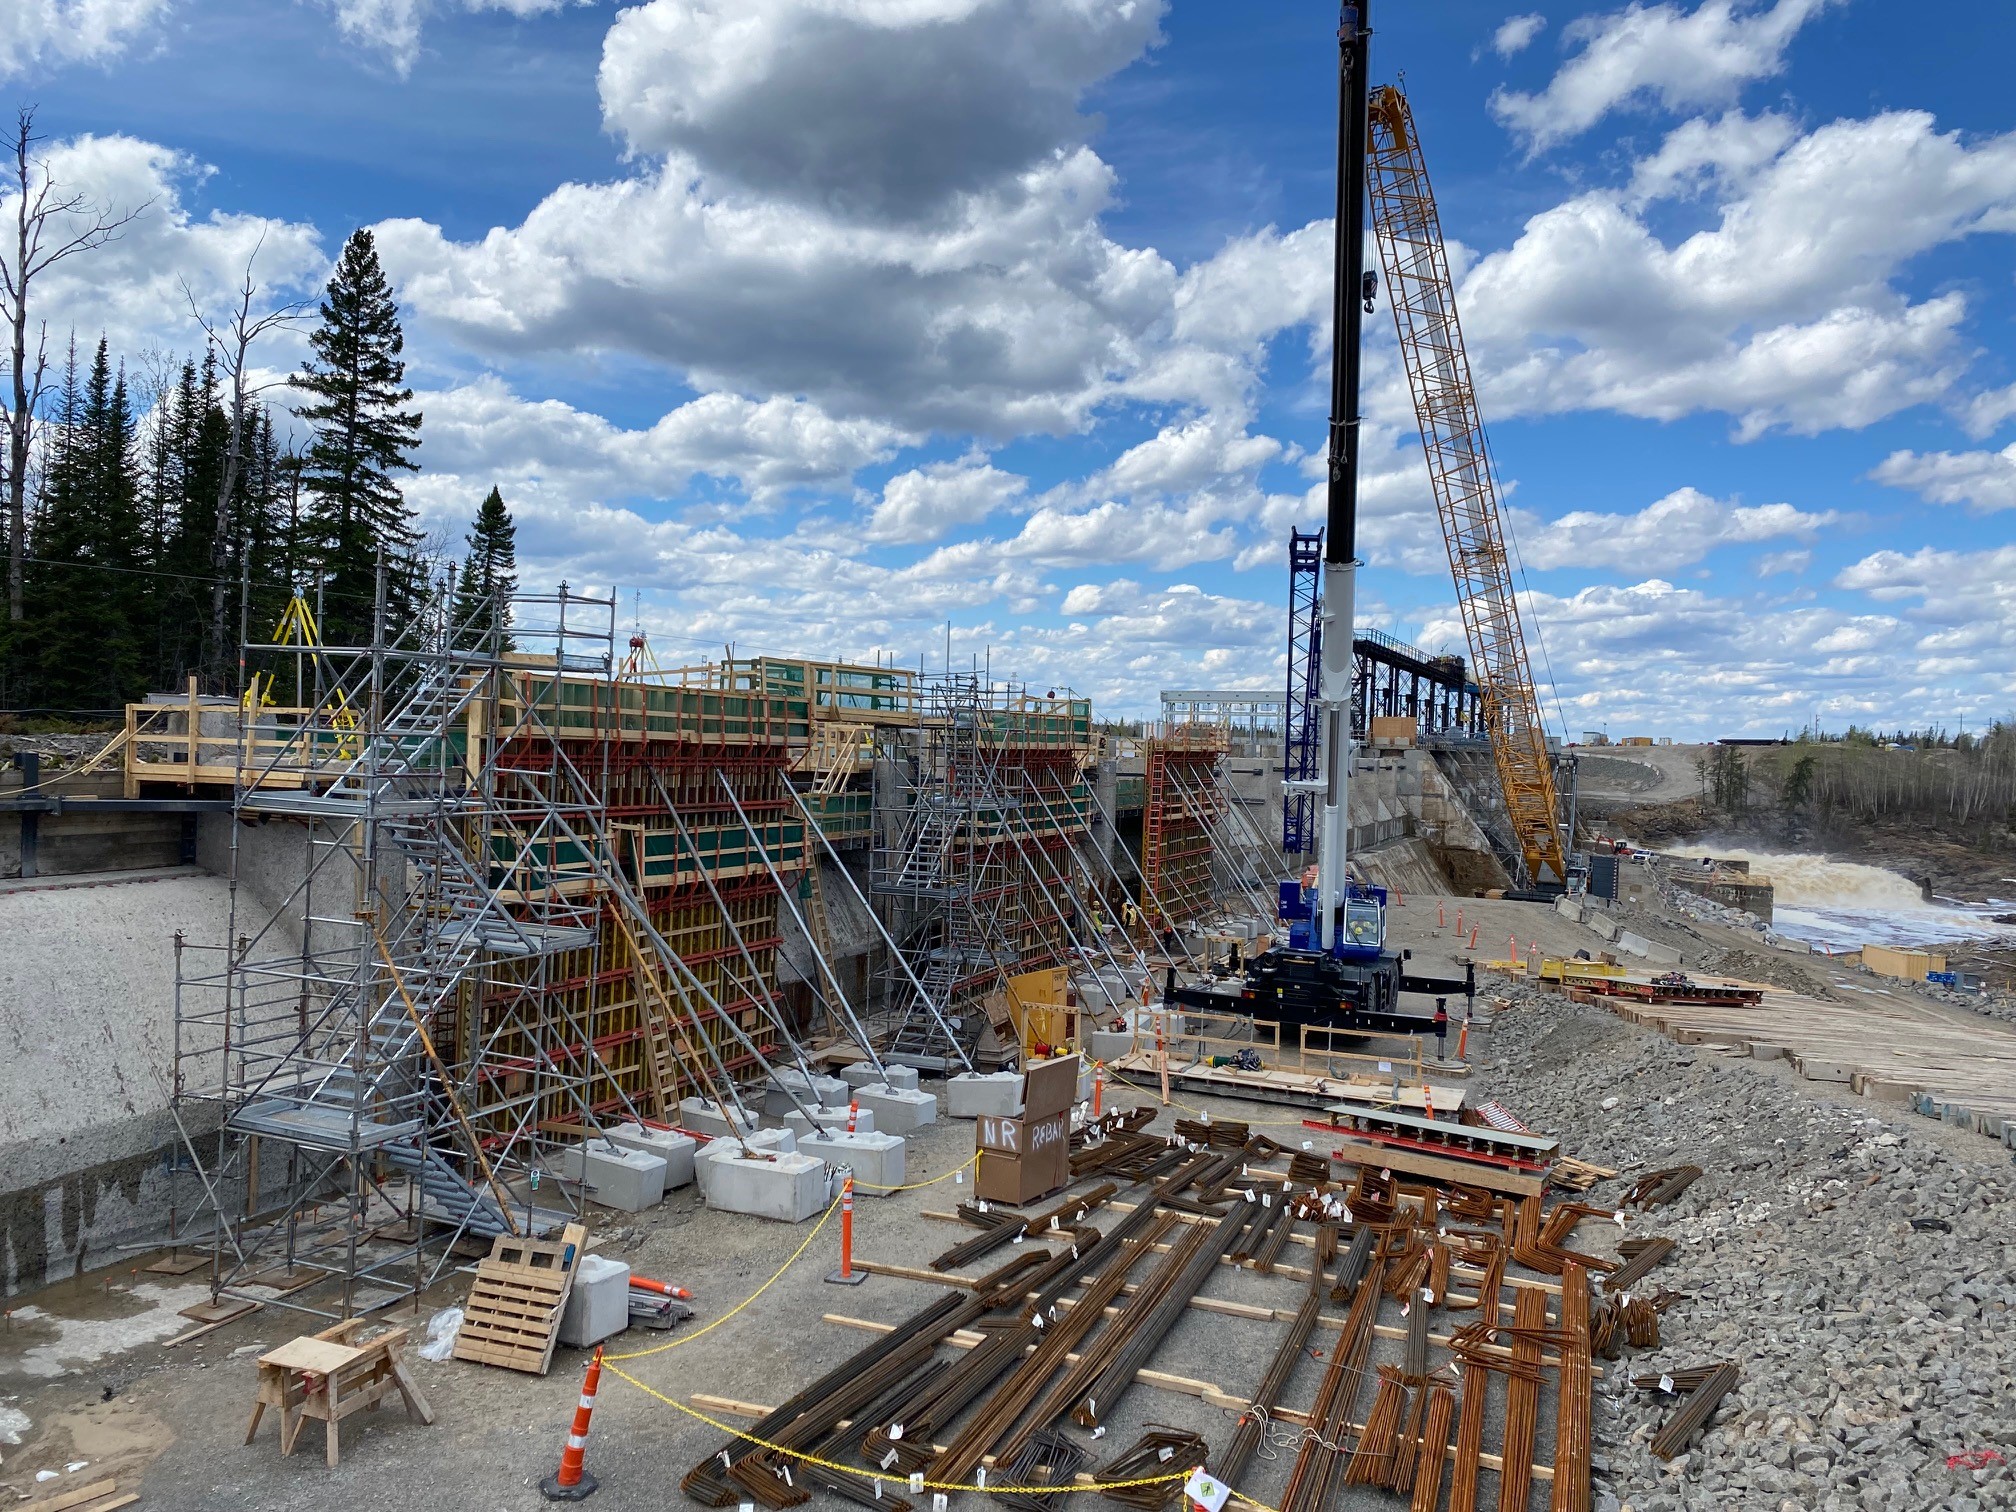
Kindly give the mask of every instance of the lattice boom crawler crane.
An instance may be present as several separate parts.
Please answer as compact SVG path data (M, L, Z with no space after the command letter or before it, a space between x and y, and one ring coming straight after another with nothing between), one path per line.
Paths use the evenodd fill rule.
M1385 270L1387 289L1470 650L1482 692L1486 725L1527 889L1559 889L1569 877L1550 754L1514 590L1492 459L1477 403L1438 214L1407 99L1398 88L1385 86L1369 99L1368 183L1374 233Z
M1288 926L1289 942L1255 955L1236 982L1178 989L1171 974L1167 997L1178 1005L1243 1011L1288 1024L1346 1030L1421 1032L1432 1026L1432 1015L1403 1011L1401 994L1474 995L1474 971L1459 979L1420 978L1404 971L1406 954L1386 947L1386 890L1350 880L1348 863L1350 749L1362 315L1371 306L1376 278L1363 267L1369 111L1366 6L1345 4L1339 28L1340 99L1328 494L1318 622L1293 651L1318 665L1319 684L1312 712L1320 733L1312 764L1303 748L1301 768L1284 779L1290 795L1309 797L1306 823L1316 831L1318 861L1313 875L1280 883L1280 917ZM1298 724L1291 710L1291 744Z

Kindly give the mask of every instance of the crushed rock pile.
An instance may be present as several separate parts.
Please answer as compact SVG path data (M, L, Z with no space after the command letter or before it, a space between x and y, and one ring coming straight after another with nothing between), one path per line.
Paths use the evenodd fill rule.
M1529 983L1493 982L1501 1008L1478 1060L1473 1098L1500 1097L1533 1126L1561 1136L1564 1151L1622 1171L1588 1200L1614 1203L1636 1173L1690 1162L1706 1173L1674 1203L1631 1218L1632 1233L1673 1237L1679 1248L1645 1283L1685 1294L1663 1318L1662 1347L1610 1364L1595 1388L1599 1512L1679 1512L1683 1509L1941 1509L1960 1512L2016 1507L2016 1175L2006 1151L1987 1139L1881 1111L1876 1104L1825 1101L1770 1067L1681 1046ZM1663 1464L1648 1443L1672 1410L1671 1399L1632 1387L1630 1377L1728 1359L1739 1363L1743 1377L1687 1452Z

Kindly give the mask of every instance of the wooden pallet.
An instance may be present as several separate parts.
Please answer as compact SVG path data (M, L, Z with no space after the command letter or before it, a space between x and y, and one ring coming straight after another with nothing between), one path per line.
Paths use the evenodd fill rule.
M585 1243L585 1226L569 1223L556 1242L509 1236L497 1236L490 1256L479 1263L454 1350L454 1358L542 1375L547 1374L557 1339L557 1329Z

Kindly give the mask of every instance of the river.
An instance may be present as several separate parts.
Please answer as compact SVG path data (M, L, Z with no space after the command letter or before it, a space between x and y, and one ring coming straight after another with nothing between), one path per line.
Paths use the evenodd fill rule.
M1745 861L1754 873L1769 877L1774 886L1773 927L1781 935L1838 950L1872 943L1902 947L1924 946L1965 939L2016 939L2016 927L1994 923L1991 914L2016 912L2016 904L1998 900L1976 905L1945 900L1925 901L1918 885L1905 876L1875 866L1830 860L1809 854L1777 853L1738 847L1698 845L1672 848L1670 854Z

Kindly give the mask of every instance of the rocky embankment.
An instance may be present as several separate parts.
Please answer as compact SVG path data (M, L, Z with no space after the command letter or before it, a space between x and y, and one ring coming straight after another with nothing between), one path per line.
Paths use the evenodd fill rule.
M1504 980L1492 988L1506 1002L1479 1056L1473 1097L1499 1096L1533 1125L1561 1135L1565 1152L1623 1171L1588 1200L1613 1203L1632 1174L1687 1162L1706 1171L1674 1204L1631 1217L1632 1232L1676 1239L1677 1252L1643 1284L1682 1293L1664 1316L1662 1346L1609 1364L1597 1385L1598 1512L1724 1512L1729 1509L1987 1512L2016 1502L2016 1172L1999 1144L1858 1100L1828 1101L1771 1066L1678 1045L1534 985ZM1662 1464L1648 1442L1673 1408L1668 1398L1632 1387L1630 1376L1725 1360L1739 1363L1742 1380L1686 1454Z

